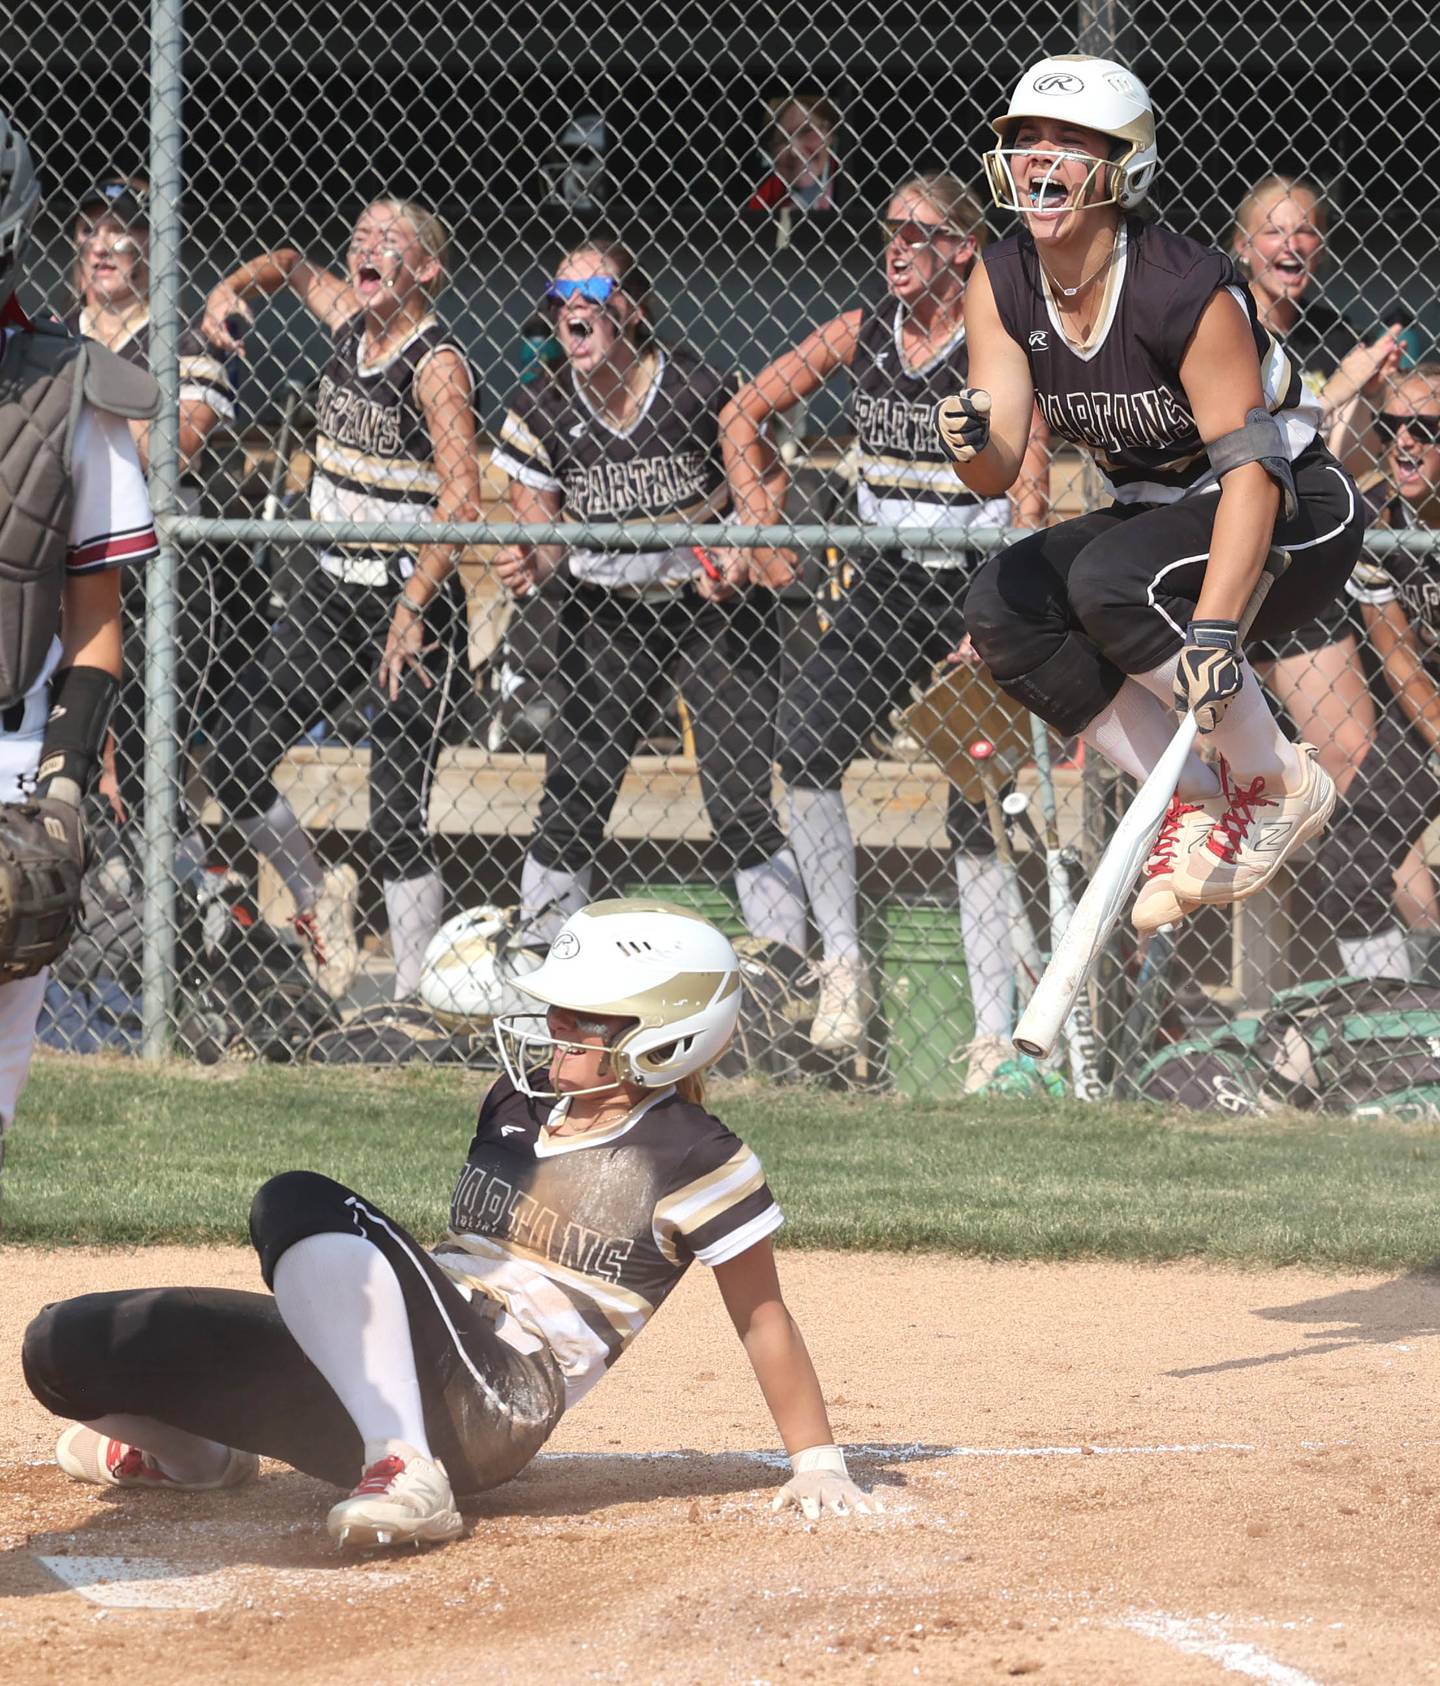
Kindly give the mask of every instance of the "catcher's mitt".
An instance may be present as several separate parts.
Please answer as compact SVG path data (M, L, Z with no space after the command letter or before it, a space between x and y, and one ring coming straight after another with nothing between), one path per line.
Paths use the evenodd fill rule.
M85 852L80 815L72 806L49 799L15 804L0 804L0 982L34 975L64 952L79 923Z

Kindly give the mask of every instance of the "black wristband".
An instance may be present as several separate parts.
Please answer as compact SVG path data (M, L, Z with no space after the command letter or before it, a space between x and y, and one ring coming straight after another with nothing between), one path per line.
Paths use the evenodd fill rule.
M1233 653L1239 650L1239 624L1232 620L1206 619L1190 621L1186 636L1187 644L1209 648L1219 648L1228 650Z
M119 685L118 679L101 668L86 666L65 668L57 673L52 681L51 702L36 780L36 797L45 797L56 780L71 781L84 794L88 789L98 763Z

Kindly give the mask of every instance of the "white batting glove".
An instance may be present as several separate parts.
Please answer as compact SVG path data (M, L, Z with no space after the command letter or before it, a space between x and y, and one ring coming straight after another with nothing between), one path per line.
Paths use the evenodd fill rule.
M840 1517L878 1512L884 1509L878 1498L865 1494L849 1477L843 1452L837 1445L807 1448L791 1458L793 1474L772 1500L771 1510L779 1511L793 1505L799 1508L806 1520L816 1521L827 1511Z
M965 389L941 400L936 407L935 424L942 443L957 463L966 463L983 451L988 443L990 434L991 395L983 389Z

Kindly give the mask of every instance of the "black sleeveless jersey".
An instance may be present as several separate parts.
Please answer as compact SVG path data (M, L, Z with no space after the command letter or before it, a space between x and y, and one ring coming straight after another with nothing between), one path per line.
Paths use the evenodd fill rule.
M321 375L315 409L317 435L310 498L312 519L334 521L423 521L431 518L439 488L430 433L414 388L418 374L442 348L465 358L448 329L432 316L419 324L406 341L379 364L363 363L364 314L356 314L335 330L331 355ZM413 547L400 545L331 546L322 554L321 565L337 577L360 585L385 586L413 571Z
M568 1138L550 1133L553 1103L534 1102L501 1077L486 1095L467 1157L452 1194L448 1239L434 1254L449 1276L500 1301L526 1335L549 1346L565 1376L571 1406L602 1376L697 1260L712 1267L722 1264L774 1233L783 1220L757 1156L716 1117L667 1089L606 1130ZM518 1346L522 1342L502 1323L500 1334Z
M904 361L901 337L906 308L900 300L889 297L865 308L850 371L853 387L847 410L855 431L858 502L861 521L904 524L916 504L945 508L972 507L981 501L960 480L935 428L934 411L939 400L967 386L968 352L963 322L949 343L919 369Z
M1396 549L1382 556L1365 550L1347 584L1348 593L1360 603L1378 607L1398 600L1415 634L1425 665L1433 675L1440 676L1440 568L1435 557ZM1391 489L1389 482L1384 480L1363 493L1367 510L1367 526L1394 531L1418 527L1411 506Z
M1065 334L1030 234L1024 230L981 251L1001 319L1009 336L1026 351L1038 406L1054 433L1082 447L1092 458L1119 502L1168 502L1215 481L1179 376L1180 365L1204 308L1219 290L1229 291L1247 315L1259 360L1264 401L1281 422L1292 459L1313 440L1319 413L1292 359L1259 323L1249 292L1232 258L1162 227L1131 217L1118 232L1116 254L1105 279L1101 314L1089 346L1078 350Z
M728 508L718 414L737 389L735 383L683 347L659 349L656 376L635 420L623 430L610 425L591 402L568 365L517 389L491 460L496 467L534 489L561 493L563 516L579 521L687 520ZM630 554L576 548L570 555L572 577L604 586L640 586L689 579L697 569L688 551Z

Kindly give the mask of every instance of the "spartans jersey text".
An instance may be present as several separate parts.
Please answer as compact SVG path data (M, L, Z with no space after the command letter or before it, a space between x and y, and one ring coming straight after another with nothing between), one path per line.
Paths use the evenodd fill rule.
M1112 455L1138 447L1157 449L1187 440L1195 434L1195 419L1177 400L1173 392L1165 388L1153 388L1147 391L1130 393L1099 391L1036 394L1038 405L1050 428L1074 443L1090 446Z
M392 457L398 453L402 439L402 421L399 404L391 397L380 401L338 384L328 370L321 378L315 414L318 430L338 444L355 447L368 454Z
M611 461L587 465L570 462L561 472L567 510L585 518L624 513L666 504L680 506L706 496L713 488L710 460L703 451L679 450L670 456L630 461Z
M635 1246L634 1237L609 1237L568 1219L494 1172L468 1165L462 1172L452 1196L451 1228L472 1235L494 1236L520 1245L533 1253L603 1281L619 1282L623 1265Z

